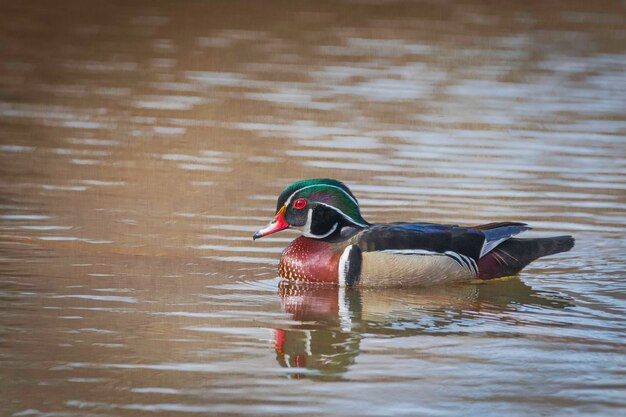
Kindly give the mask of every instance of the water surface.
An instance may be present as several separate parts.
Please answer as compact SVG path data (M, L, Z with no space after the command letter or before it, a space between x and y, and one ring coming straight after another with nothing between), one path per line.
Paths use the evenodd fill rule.
M623 8L617 2L538 2L531 5L475 2L263 2L82 2L2 2L0 16L0 414L9 416L300 415L442 416L469 415L621 415L626 405L626 286L625 272L626 175L626 33ZM275 269L281 251L296 234L287 232L252 243L251 235L272 216L277 195L287 184L309 176L343 179L355 192L369 221L432 221L467 225L510 220L530 222L535 236L571 234L578 240L574 251L535 262L518 277L481 284L425 289L354 290L316 289L279 285Z

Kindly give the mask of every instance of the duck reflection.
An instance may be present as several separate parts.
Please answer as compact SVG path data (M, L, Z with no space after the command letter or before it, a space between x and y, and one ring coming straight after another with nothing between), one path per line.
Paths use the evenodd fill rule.
M319 377L330 376L344 372L354 361L358 354L361 336L359 332L352 331L352 316L356 317L360 309L360 296L358 292L341 290L336 287L310 287L283 282L279 287L282 308L295 320L300 322L288 329L274 329L274 341L277 360L282 367L291 368L295 371L289 374L296 379L308 375Z
M366 336L398 337L424 333L443 334L455 332L454 325L470 325L471 321L488 313L498 313L498 322L520 320L510 317L523 306L531 306L561 309L572 305L564 297L555 293L536 291L516 278L490 282L426 288L369 289L310 286L283 281L279 287L282 309L298 322L288 328L274 330L274 344L278 363L285 368L289 368L288 375L293 378L337 379L354 363L359 353L361 339Z

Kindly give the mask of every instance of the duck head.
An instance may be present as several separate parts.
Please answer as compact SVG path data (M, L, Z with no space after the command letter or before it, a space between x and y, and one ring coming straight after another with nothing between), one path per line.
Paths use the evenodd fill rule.
M369 225L361 216L358 202L348 187L339 181L331 179L310 179L296 182L283 190L278 199L275 217L268 225L254 234L253 240L289 228L300 229L303 236L316 239L324 239L337 235L344 226L363 228Z

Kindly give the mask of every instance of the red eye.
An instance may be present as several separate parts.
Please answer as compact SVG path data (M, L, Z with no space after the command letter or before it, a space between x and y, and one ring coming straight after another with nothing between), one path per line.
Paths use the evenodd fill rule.
M298 199L293 203L293 208L300 210L307 206L306 205L306 200L302 198Z

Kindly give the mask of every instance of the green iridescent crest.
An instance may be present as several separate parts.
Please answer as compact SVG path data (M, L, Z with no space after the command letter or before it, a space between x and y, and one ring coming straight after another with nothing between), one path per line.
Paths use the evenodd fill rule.
M330 206L336 209L346 216L355 223L363 225L368 224L361 216L357 200L349 189L342 182L332 179L309 179L296 182L285 188L279 197L277 205L277 211L284 205L289 205L298 198L303 198Z

